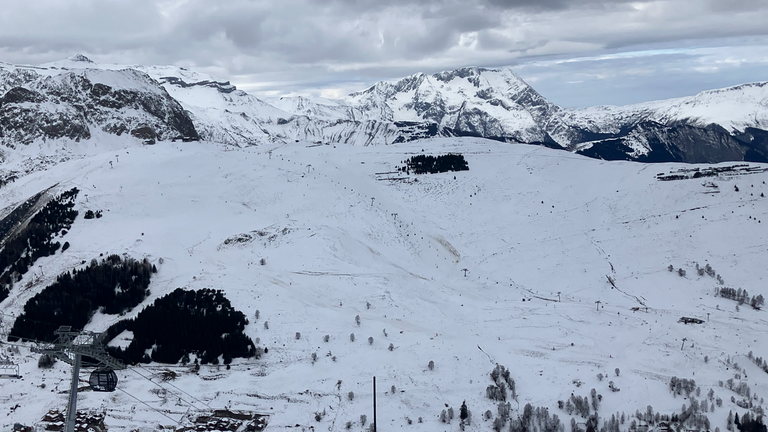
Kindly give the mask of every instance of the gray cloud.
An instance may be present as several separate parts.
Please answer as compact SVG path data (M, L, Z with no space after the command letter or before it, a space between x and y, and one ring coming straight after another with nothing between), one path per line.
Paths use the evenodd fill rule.
M662 80L670 74L665 65L673 63L697 76L705 76L699 61L718 61L713 56L683 56L687 61L652 54L632 61L615 57L606 60L557 63L562 59L577 59L624 52L647 51L677 47L722 47L751 38L761 45L767 36L768 4L761 0L716 1L712 0L465 0L320 0L230 0L221 3L202 0L137 0L130 2L41 0L8 4L0 15L0 61L24 63L52 62L80 51L102 62L175 64L198 68L268 94L312 92L311 86L319 87L327 93L418 72L431 72L468 65L497 66L517 64L522 76L529 72L538 86L558 81L552 74L562 73L561 80L606 84L608 74L586 73L604 67L639 83L643 72ZM759 78L757 69L743 62L728 75ZM706 72L708 78L701 85L729 82L722 67L719 72ZM551 91L573 94L574 85L548 85ZM569 79L578 73L580 80Z

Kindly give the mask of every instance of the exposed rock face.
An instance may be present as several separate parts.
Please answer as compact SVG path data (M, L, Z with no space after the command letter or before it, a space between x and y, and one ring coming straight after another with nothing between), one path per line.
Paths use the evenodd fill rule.
M437 135L467 135L530 143L554 143L544 127L548 118L559 108L542 97L510 70L495 70L472 67L429 75L417 74L392 83L386 82L379 83L361 92L351 94L345 101L364 112L366 117L386 121L435 123Z
M21 144L28 144L39 139L47 140L61 138L66 138L76 141L90 138L94 127L117 136L127 132L140 138L148 137L164 139L179 136L196 138L198 134L192 121L180 104L168 94L162 86L145 74L136 70L52 69L2 68L0 75L0 143L12 147Z

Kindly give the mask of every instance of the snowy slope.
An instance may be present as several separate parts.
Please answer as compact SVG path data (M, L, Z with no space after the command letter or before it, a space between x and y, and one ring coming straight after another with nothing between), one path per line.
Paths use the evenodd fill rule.
M85 145L79 157L24 176L0 189L1 201L11 206L52 185L60 189L80 187L77 210L103 209L103 219L77 220L63 239L73 245L67 251L39 260L0 307L3 332L7 332L26 301L62 272L107 252L147 258L159 268L146 304L178 287L221 289L251 320L245 332L270 350L261 360L235 360L231 370L204 365L199 376L184 367L171 366L181 377L166 383L154 377L169 366L153 364L120 372L119 391L111 394L80 392L79 407L104 412L110 432L188 426L192 415L224 407L270 415L268 430L345 430L347 421L359 432L361 413L371 421L371 376L377 376L378 419L380 430L459 431L459 420L444 425L437 417L448 404L457 412L464 399L473 415L468 431L491 431L491 422L481 419L487 409L496 417L496 404L485 396L494 364L504 364L515 378L519 405L512 400L512 419L517 418L526 403L546 407L568 427L571 417L556 404L573 394L587 396L592 387L602 394L601 419L621 411L630 416L650 405L663 415L676 412L691 399L675 398L667 388L671 376L697 380L703 398L711 388L724 404L708 414L713 427L725 430L728 410L743 412L730 399L737 394L717 384L738 374L760 398L768 394L768 376L745 357L748 352L764 357L768 352L766 313L714 295L716 280L696 273L695 264L711 264L727 285L766 295L766 237L768 173L673 181L657 181L656 174L690 166L601 161L538 146L515 146L474 138L449 138L373 147L315 146L306 141L268 147L224 148L206 143L165 142L142 147L130 141L106 143L108 151ZM2 344L1 351L20 365L23 381L0 381L0 424L7 430L16 422L35 425L50 408L65 409L70 368L58 363L51 371L40 371L29 348ZM401 161L425 149L429 154L463 153L470 171L408 177L410 181L388 180ZM275 235L248 243L225 245L226 238L258 230ZM88 329L101 331L120 317L97 314ZM705 319L704 325L687 325L676 322L683 316ZM669 265L687 270L685 278L667 270ZM610 392L608 380L622 391ZM318 423L315 412L327 412Z

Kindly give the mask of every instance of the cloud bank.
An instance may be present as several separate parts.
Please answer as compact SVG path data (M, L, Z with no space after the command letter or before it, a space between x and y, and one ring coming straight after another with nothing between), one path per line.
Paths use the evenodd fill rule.
M35 64L58 60L82 52L98 62L130 64L171 64L197 68L262 96L293 94L337 95L362 88L379 80L396 78L418 72L433 72L464 66L509 66L554 102L574 106L630 102L676 96L747 81L768 80L763 71L768 60L768 3L760 0L712 1L708 0L625 1L577 0L409 0L295 0L273 1L229 0L223 3L198 0L133 1L103 0L39 0L32 2L11 2L0 11L0 62Z

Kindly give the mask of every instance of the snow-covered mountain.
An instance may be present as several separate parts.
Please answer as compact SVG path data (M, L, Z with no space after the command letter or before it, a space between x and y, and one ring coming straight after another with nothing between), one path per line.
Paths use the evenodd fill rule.
M346 101L350 104L381 120L400 122L424 122L435 123L443 130L449 130L459 134L508 139L528 143L554 143L543 126L558 108L549 102L508 69L494 70L474 67L430 75L416 74L395 82L381 82L361 92L350 94Z
M703 92L694 96L625 106L606 106L575 110L561 110L560 116L562 126L551 131L554 136L560 138L560 143L571 148L576 148L590 156L611 159L622 159L629 155L630 160L708 162L723 160L752 160L765 161L768 154L768 83L756 83Z
M241 147L246 146L307 140L322 144L385 145L429 137L477 136L515 143L541 144L598 158L662 162L768 161L768 85L763 82L704 92L694 96L620 107L608 106L568 110L548 101L509 69L464 68L430 75L420 73L392 82L381 82L339 100L286 97L269 103L236 88L232 83L176 66L125 66L96 64L81 55L71 59L40 66L0 65L0 140L7 146L60 138L75 140L88 138L94 130L119 135L128 132L143 138L154 136L161 139L181 136Z
M5 64L0 64L0 92L4 94L0 99L0 143L8 147L28 144L37 140L68 139L74 141L90 138L95 131L116 135L128 134L140 139L149 140L160 139L167 140L178 136L193 139L198 136L193 123L181 105L147 75L135 69L112 70L93 68L87 58L81 56L59 64L53 64L46 67L24 67Z

